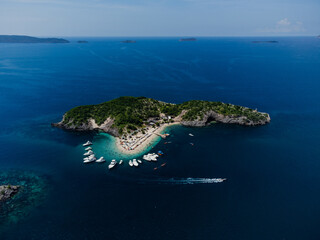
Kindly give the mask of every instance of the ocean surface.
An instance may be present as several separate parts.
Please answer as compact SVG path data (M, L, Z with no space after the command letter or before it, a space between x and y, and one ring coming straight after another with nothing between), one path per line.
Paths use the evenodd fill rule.
M73 42L69 44L0 44L0 176L0 184L8 179L26 186L21 198L26 200L18 203L19 198L12 200L19 208L14 211L9 208L0 219L0 239L12 240L17 239L89 239L140 240L149 239L232 240L236 239L259 240L319 240L320 234L320 39L310 37L274 38L200 38L195 42L179 42L177 38L136 38L137 42L129 44L121 43L121 38L66 38ZM272 121L267 126L251 127L217 124L202 128L170 127L167 131L171 133L170 138L159 142L151 151L161 150L165 153L156 164L144 162L139 168L130 168L125 157L116 152L112 137L106 134L74 133L51 127L50 123L60 121L64 112L79 105L100 103L120 96L145 96L168 102L177 103L192 99L219 101L251 107L270 114ZM102 155L109 161L113 158L126 160L124 164L109 171L106 164L83 165L82 160L84 151L81 144L92 139L94 150L98 156ZM228 178L224 183L209 184L207 179L217 177ZM279 43L251 43L256 40L277 40ZM89 44L78 44L75 40L88 40ZM166 162L164 167L153 169ZM33 195L31 200L28 188Z

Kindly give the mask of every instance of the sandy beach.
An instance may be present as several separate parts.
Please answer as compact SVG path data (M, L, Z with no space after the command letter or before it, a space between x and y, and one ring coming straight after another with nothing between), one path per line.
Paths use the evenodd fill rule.
M175 125L180 124L179 122L175 122L171 123L161 124L162 125L158 127L154 126L155 127L149 127L147 131L143 134L144 133L140 132L135 135L131 135L126 138L122 138L116 137L116 143L115 143L118 150L122 153L128 155L136 155L140 153L143 153L147 148L151 146L162 137L167 137L162 134L162 133L167 127Z

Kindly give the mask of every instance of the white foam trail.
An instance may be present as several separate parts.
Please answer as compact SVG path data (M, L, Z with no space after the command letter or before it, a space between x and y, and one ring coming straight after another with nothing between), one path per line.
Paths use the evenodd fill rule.
M226 180L226 178L183 178L179 179L175 178L172 178L168 179L164 179L146 180L142 181L145 182L151 182L161 184L207 184L220 183Z

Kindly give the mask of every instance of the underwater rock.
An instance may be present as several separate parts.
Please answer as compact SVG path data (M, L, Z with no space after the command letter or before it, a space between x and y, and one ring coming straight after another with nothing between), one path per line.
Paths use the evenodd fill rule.
M19 187L19 185L15 186L9 185L1 185L0 188L0 201L4 201L11 198L12 197L17 193L18 193L20 185Z

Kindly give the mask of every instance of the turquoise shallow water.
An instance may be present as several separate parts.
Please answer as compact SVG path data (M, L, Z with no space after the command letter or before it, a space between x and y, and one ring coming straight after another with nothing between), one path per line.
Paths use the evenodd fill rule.
M0 120L0 171L6 174L18 170L22 176L31 174L45 180L44 188L35 199L36 205L29 204L12 224L8 218L0 223L0 239L10 239L220 239L320 239L318 224L320 220L320 164L319 160L320 120L320 42L318 38L276 38L279 44L253 44L252 40L271 40L262 38L201 38L196 42L179 42L173 38L141 38L134 44L121 44L118 38L92 38L87 45L74 43L63 45L37 44L0 44L0 105L2 114ZM217 100L246 106L270 113L272 121L269 125L250 128L246 127L216 124L203 128L169 127L170 139L162 140L151 150L155 152L161 150L165 153L157 163L144 163L138 168L131 168L127 165L119 166L112 171L107 171L107 164L82 164L83 148L80 144L92 139L96 155L104 155L107 160L125 158L115 151L112 137L104 134L70 132L51 127L49 123L59 121L63 113L73 107L84 104L94 104L125 95L152 97L163 101L179 103L190 99ZM220 184L197 184L187 179L204 179L225 176L227 181ZM165 167L153 170L165 162Z

